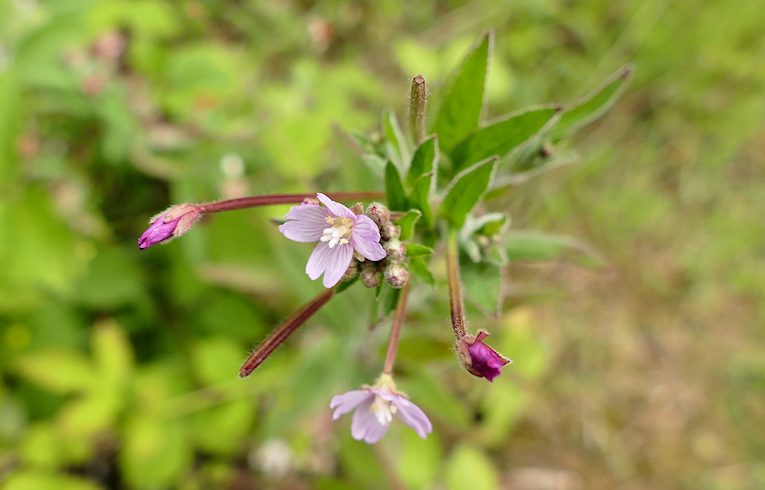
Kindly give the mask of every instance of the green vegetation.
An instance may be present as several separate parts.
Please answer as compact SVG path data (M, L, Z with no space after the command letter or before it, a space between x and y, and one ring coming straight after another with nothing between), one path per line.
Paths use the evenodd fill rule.
M500 488L681 488L720 489L765 487L765 412L765 218L765 70L765 12L756 2L691 0L687 2L531 1L368 2L46 1L0 0L0 486L10 490L118 488ZM468 376L454 359L442 251L418 246L411 266L418 279L436 285L413 288L399 352L397 383L431 416L435 431L425 441L400 425L373 448L349 438L346 420L330 423L330 396L369 382L379 373L389 322L369 331L371 291L356 286L340 294L245 381L235 376L248 350L287 315L322 289L303 273L308 248L284 240L271 222L289 207L258 208L213 216L170 245L139 252L135 244L149 217L173 203L279 192L383 189L396 199L393 209L419 208L399 221L407 234L442 217L464 227L459 239L465 253L463 274L471 327L491 330L491 344L514 361L493 384ZM406 121L410 78L422 73L432 94L430 120L442 138L411 147L397 121ZM429 192L462 172L479 173L437 207L430 209ZM507 228L506 267L485 248L485 238ZM486 73L485 107L471 98L480 77L448 77L462 65L462 73ZM486 213L478 219L465 213L486 190ZM490 159L527 140L508 159ZM494 173L493 188L473 189Z

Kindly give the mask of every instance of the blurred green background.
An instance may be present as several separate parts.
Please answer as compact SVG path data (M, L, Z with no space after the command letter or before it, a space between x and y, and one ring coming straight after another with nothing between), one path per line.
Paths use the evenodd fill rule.
M583 0L453 1L88 1L0 0L0 486L7 489L314 488L530 489L643 488L745 489L765 487L765 158L765 8L745 0L633 1ZM488 84L489 117L528 105L577 98L627 61L637 65L632 84L610 113L567 145L581 155L580 161L511 189L509 209L514 227L575 237L607 265L588 268L574 255L535 251L510 266L504 315L493 319L470 307L472 326L491 329L493 345L515 362L494 384L467 375L454 360L445 286L415 288L397 367L399 385L432 417L435 432L424 441L399 424L374 448L350 439L348 417L331 424L328 403L332 395L372 381L381 368L387 324L369 333L364 305L371 292L357 287L337 297L246 381L235 378L239 364L269 329L322 288L302 273L309 248L283 240L271 223L286 207L256 209L214 216L174 243L139 253L135 243L150 216L175 202L208 200L252 194L381 188L379 177L367 171L346 135L349 130L375 131L382 108L391 107L405 120L410 78L422 72L434 94L474 40L489 27L498 34ZM443 263L435 259L433 273L443 279Z

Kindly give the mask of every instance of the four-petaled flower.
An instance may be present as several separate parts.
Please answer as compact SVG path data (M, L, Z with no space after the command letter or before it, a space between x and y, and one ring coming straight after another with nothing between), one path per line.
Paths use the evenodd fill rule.
M156 215L150 219L150 227L139 237L138 244L139 249L143 250L159 243L168 241L173 238L180 236L187 232L202 215L194 204L180 204L171 207L165 211Z
M366 215L356 214L345 206L332 200L320 192L316 197L324 206L308 203L292 207L286 217L288 221L278 227L280 232L293 241L302 242L318 242L306 264L306 273L313 281L324 273L323 284L329 289L338 283L350 265L355 251L357 255L371 261L380 261L387 255L380 243L380 234L378 226Z
M421 438L425 438L432 430L432 425L426 414L405 395L395 390L395 384L390 376L382 374L375 385L371 387L365 386L360 390L353 390L332 398L330 408L334 410L333 421L337 419L344 414L354 410L351 428L352 438L371 444L376 443L385 435L394 416L413 429Z
M501 368L512 361L506 358L482 342L489 335L484 331L479 331L477 337L468 336L462 339L457 342L457 352L461 362L470 373L478 377L483 377L492 382L501 373Z

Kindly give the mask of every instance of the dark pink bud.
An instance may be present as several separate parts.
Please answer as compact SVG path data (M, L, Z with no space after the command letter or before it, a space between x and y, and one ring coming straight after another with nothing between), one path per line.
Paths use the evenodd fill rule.
M192 226L202 215L194 204L179 204L171 207L167 210L153 217L150 221L150 226L141 236L138 241L138 247L142 250L182 235L188 231Z
M467 336L457 341L457 353L464 367L472 374L478 377L483 377L491 381L501 374L501 368L512 361L506 358L482 342L489 335L484 331L479 331L477 336Z

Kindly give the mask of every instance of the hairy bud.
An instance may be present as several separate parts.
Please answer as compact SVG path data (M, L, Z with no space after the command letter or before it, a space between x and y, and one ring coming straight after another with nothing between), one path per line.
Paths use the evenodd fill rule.
M385 223L380 229L381 237L385 240L397 239L400 235L400 228L393 223L389 221Z
M392 287L398 289L403 288L409 281L409 272L403 264L399 262L392 262L384 269L384 276L387 283Z
M367 214L378 227L382 230L383 226L390 222L390 212L388 208L382 204L378 202L373 202L368 206L366 215Z
M406 245L397 238L393 238L383 244L384 249L390 258L394 261L399 261L403 260L406 256Z
M370 288L374 288L378 287L381 283L382 275L376 263L370 262L362 262L361 267L360 278L365 287Z

